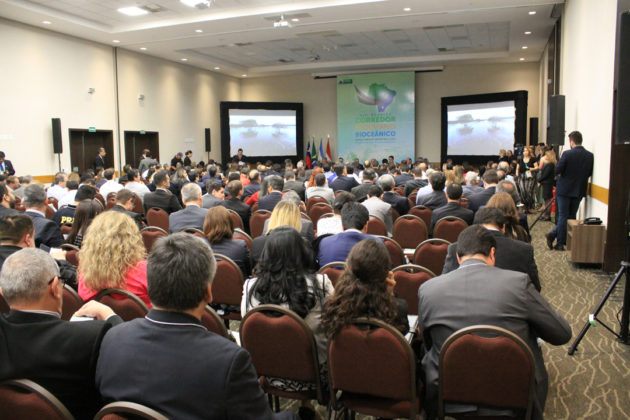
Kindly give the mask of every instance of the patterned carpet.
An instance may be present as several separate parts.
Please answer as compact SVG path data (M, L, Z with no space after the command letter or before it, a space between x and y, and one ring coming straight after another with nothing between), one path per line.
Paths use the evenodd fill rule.
M567 252L549 251L546 245L544 235L554 226L549 222L538 222L532 231L537 264L539 269L543 295L559 313L567 319L573 329L573 339L568 344L556 347L543 343L543 351L549 376L549 390L545 411L545 419L553 420L560 419L608 419L613 420L630 418L630 347L617 342L615 337L602 326L591 327L573 357L567 354L569 348L611 283L615 275L606 273L596 266L576 265L567 261ZM620 315L625 281L621 282L597 317L618 333L619 325L616 317ZM281 399L283 409L297 411L298 403ZM326 408L317 406L317 411L321 419L326 419ZM529 215L531 224L537 215ZM356 416L360 419L369 417Z

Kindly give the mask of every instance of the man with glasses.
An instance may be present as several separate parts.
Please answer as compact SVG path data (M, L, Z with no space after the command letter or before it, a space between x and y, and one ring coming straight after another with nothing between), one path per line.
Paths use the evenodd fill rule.
M59 399L77 419L90 419L100 407L100 400L94 385L94 372L102 338L109 329L123 321L109 308L95 301L88 302L75 315L88 322L69 322L61 319L64 281L59 278L59 269L53 258L41 249L25 248L14 253L5 260L0 276L0 292L11 308L9 314L0 314L0 371L0 381L12 379L29 379L44 387Z

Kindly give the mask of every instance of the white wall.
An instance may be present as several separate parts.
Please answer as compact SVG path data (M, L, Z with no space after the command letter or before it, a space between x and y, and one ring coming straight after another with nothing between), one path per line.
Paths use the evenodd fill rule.
M589 0L570 0L566 3L563 17L560 80L560 94L566 95L565 126L567 132L578 130L583 134L585 148L594 153L595 161L592 183L604 188L609 188L612 118L615 44L617 3L613 0L600 0L596 2ZM607 205L589 196L586 201L586 216L596 216L607 221Z
M59 117L61 121L64 152L61 157L62 170L70 171L70 155L68 128L93 128L114 130L114 154L112 161L118 169L118 139L115 114L114 55L111 47L0 19L0 93L0 148L13 163L19 174L49 175L58 171L57 158L52 149L51 117ZM212 132L212 157L217 159L220 155L219 101L240 99L240 80L189 66L119 49L118 65L121 131L130 130L160 131L160 160L168 162L177 151L183 151L190 146L194 160L206 160L204 128L209 127ZM137 98L140 92L147 98L141 103ZM86 93L89 87L96 89L93 94ZM192 143L185 144L184 139L190 139ZM121 146L124 162L124 142Z
M441 139L441 97L521 90L528 90L528 117L539 117L539 69L537 63L509 64L449 65L441 72L417 73L415 78L416 110L416 156L428 157L431 161L440 161ZM336 151L337 116L336 95L336 79L324 79L316 80L309 74L293 75L242 80L241 95L243 101L283 101L304 103L304 126L305 144L310 136L315 136L319 145L319 138L323 136L325 148L326 134L332 134L331 146L334 155Z

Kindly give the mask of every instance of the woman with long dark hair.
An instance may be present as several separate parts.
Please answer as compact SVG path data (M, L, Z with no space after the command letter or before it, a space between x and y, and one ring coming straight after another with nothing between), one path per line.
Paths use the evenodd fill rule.
M81 249L83 239L89 226L94 218L104 210L102 205L96 198L91 200L83 200L78 203L75 213L71 231L66 240L66 243L74 245Z

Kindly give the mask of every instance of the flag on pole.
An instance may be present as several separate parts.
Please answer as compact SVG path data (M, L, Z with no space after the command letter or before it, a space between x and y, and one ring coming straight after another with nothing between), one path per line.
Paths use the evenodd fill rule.
M325 156L323 150L323 141L321 137L320 139L319 152L320 160L324 160L323 159Z
M332 160L332 156L330 146L330 139L329 136L327 140L326 155L331 162Z
M314 138L313 137L312 149L311 153L311 157L313 162L317 160L318 159L316 147L315 143L316 143Z
M306 168L311 169L312 167L311 155L310 150L310 139L307 144L306 153L305 164Z

